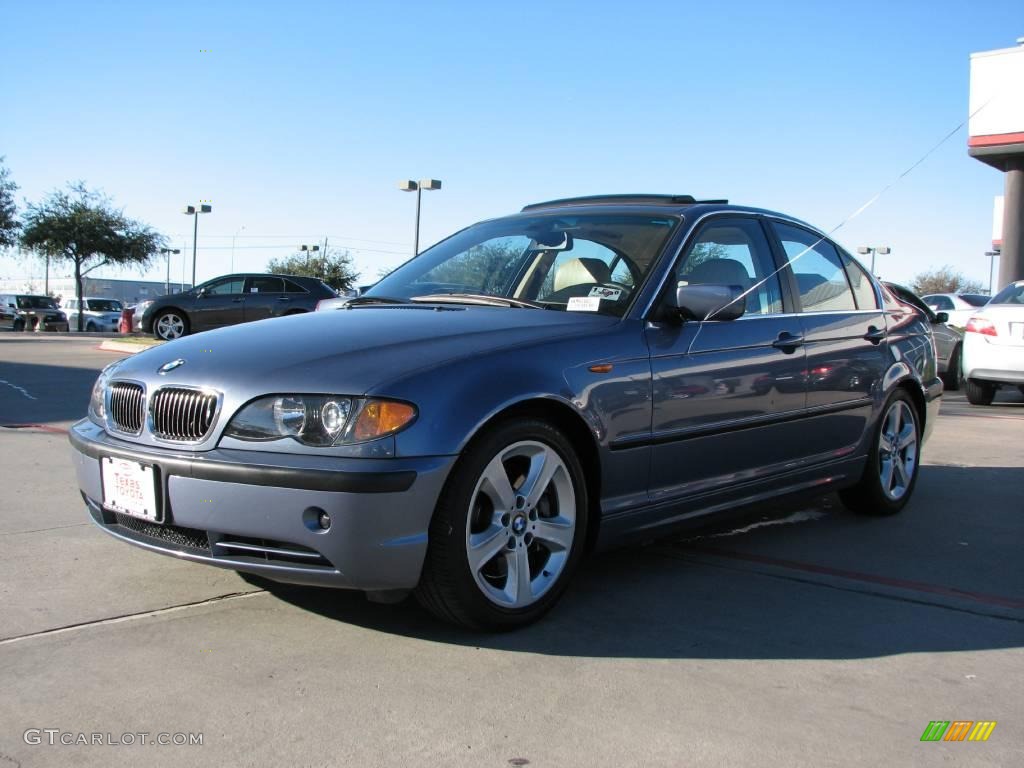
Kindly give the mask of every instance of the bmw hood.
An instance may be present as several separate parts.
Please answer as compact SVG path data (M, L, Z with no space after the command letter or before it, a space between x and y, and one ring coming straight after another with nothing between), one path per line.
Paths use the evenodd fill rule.
M291 316L232 326L168 342L123 360L116 368L115 378L134 379L151 387L175 384L212 387L235 398L285 392L329 392L354 395L366 394L385 383L421 370L425 373L459 359L505 348L598 331L618 323L618 318L602 315L543 310L418 304L361 307Z

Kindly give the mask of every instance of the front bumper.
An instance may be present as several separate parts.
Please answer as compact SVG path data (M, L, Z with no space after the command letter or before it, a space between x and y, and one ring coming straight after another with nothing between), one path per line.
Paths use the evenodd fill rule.
M426 550L429 521L455 456L383 459L353 459L218 449L202 453L142 447L114 438L86 419L69 430L78 483L93 521L107 533L137 546L184 559L256 574L284 582L375 591L412 588L418 582ZM163 518L162 523L153 523L112 512L102 506L103 493L100 460L102 456L121 457L153 466ZM331 516L331 527L324 532L316 523L320 510Z

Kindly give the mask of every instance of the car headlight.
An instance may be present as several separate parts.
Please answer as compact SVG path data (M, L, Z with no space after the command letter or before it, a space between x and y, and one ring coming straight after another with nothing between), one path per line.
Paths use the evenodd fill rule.
M416 415L416 408L408 403L378 399L360 399L337 395L322 395L294 394L262 397L247 404L234 415L224 434L237 439L249 441L267 441L290 437L305 445L323 447L367 441L395 433L412 422Z
M105 399L105 391L111 375L116 367L120 365L122 361L117 361L110 364L103 369L95 382L91 393L88 411L88 415L91 421L101 426L106 426Z

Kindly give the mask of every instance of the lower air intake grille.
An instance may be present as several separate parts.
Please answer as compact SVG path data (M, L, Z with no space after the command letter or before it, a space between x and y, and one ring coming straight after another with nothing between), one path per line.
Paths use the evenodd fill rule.
M152 419L152 431L158 438L184 442L198 442L205 438L213 427L217 410L217 396L211 392L187 388L165 387L158 390L151 396L150 411Z
M114 425L119 431L130 434L139 434L142 428L144 413L144 395L143 388L137 384L125 382L115 382L110 385L109 402L110 415Z
M209 540L205 531L185 527L170 525L161 525L118 513L113 514L117 525L133 533L146 537L159 540L161 544L209 552Z

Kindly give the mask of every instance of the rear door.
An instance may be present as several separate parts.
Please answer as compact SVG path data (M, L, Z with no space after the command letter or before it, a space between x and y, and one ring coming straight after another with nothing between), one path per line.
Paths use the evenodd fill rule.
M886 370L886 325L873 282L857 263L828 240L811 231L790 223L773 221L771 226L777 238L776 245L784 254L788 263L784 271L799 302L806 356L807 418L803 435L807 457L813 461L833 459L853 451L867 428L872 411L874 390Z
M283 279L272 275L252 275L246 278L244 291L245 297L245 308L244 321L247 322L269 318L281 314L281 308L287 301Z
M727 486L751 482L785 471L802 453L799 419L805 407L800 320L783 305L783 290L769 243L758 217L715 217L706 222L675 267L670 290L679 283L736 285L748 292L745 316L733 321L680 322L670 318L648 321L645 331L651 355L653 382L653 446L650 492L653 501L690 497Z

